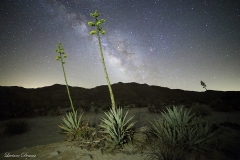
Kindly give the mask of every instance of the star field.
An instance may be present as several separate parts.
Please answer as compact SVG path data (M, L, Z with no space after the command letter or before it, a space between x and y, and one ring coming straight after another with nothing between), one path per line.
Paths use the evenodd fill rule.
M107 34L101 36L102 45L108 72L111 83L126 82L146 83L150 85L156 85L173 89L179 89L197 91L205 91L200 84L201 80L206 83L208 90L240 91L240 3L236 0L212 0L208 1L188 0L75 0L25 0L21 1L13 0L1 0L0 5L0 31L0 86L22 86L26 88L34 88L52 85L57 83L65 84L60 62L55 60L56 55L56 43L61 42L68 57L66 61L65 68L69 85L90 88L107 84L105 78L98 45L97 36L88 34L93 28L87 25L88 21L94 21L90 14L97 10L106 21L102 26Z

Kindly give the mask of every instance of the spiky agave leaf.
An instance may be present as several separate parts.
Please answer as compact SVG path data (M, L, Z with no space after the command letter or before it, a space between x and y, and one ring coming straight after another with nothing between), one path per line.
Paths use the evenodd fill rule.
M183 110L182 108L178 110L177 109L173 107L173 109L171 109L167 108L167 112L163 112L163 119L159 118L158 120L150 121L150 125L152 133L156 135L160 138L164 138L173 145L177 145L182 148L186 148L190 150L193 150L203 152L210 151L213 147L213 145L219 137L221 130L213 131L212 132L213 123L210 121L204 122L202 118L198 119L194 116L194 114L191 115L191 110Z
M66 115L66 119L64 116L62 119L64 123L64 126L63 124L58 126L63 129L64 130L65 130L64 134L65 133L73 132L74 130L79 128L82 122L83 111L79 116L77 120L77 111L75 112L70 112L67 114Z
M183 108L180 108L178 111L177 109L174 105L173 107L173 111L172 109L167 107L167 111L168 112L164 111L161 113L163 117L164 117L166 121L172 125L185 125L192 120L192 119L194 115L195 114L191 114L190 116L191 110L183 110Z
M107 140L115 145L121 145L123 142L123 140L127 133L133 126L136 122L129 122L131 121L133 117L131 117L128 119L126 119L128 112L128 110L124 116L123 117L123 113L122 108L115 109L111 108L110 111L106 112L104 112L106 116L106 118L102 118L101 121L102 119L103 124L99 125L104 129L104 133L106 133L110 135L110 138L106 138Z

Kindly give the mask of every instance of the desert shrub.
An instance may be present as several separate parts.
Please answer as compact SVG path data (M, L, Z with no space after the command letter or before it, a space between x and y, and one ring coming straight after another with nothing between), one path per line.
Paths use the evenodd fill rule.
M204 105L195 105L190 108L192 108L191 112L194 113L195 113L196 116L203 116L201 117L211 115L211 110L208 106Z
M51 116L55 116L60 115L60 111L59 107L55 106L55 107L49 110L47 114Z
M111 107L111 105L107 104L103 104L102 107L102 111L109 111Z
M163 111L166 107L165 107L160 104L156 105L149 105L148 109L150 113L159 113Z
M160 142L158 143L154 145L154 144L150 146L150 151L147 155L146 159L151 160L186 160L187 156L186 157L187 153L183 151L185 150L175 147L165 143Z
M91 106L89 105L81 105L81 107L84 111L85 112L89 112L91 110Z
M218 98L219 99L216 99L211 102L211 106L214 110L222 112L227 112L232 110L232 106L225 103L222 99Z
M66 139L69 141L77 140L88 139L92 138L93 132L97 131L96 130L96 129L88 125L90 124L87 122L83 122L78 128L74 129L73 130L72 132L68 132L67 135Z
M189 99L184 99L182 100L184 105L186 108L190 108L193 104L194 103L193 100L192 100L188 98Z
M218 125L228 127L230 128L233 129L240 131L240 125L237 123L236 123L229 121L225 121L227 122L223 122Z
M191 109L187 109L183 110L183 108L178 109L174 106L173 109L167 108L167 112L163 111L162 114L163 118L158 119L150 122L151 129L151 133L164 142L169 144L174 147L183 148L188 151L192 151L196 153L211 151L215 147L215 143L219 136L220 130L212 131L214 124L209 121L205 122L200 118L196 118L194 114L191 113Z
M9 135L23 134L24 133L28 131L29 130L29 126L27 122L25 121L20 121L12 120L5 124L5 128L4 133L5 133Z

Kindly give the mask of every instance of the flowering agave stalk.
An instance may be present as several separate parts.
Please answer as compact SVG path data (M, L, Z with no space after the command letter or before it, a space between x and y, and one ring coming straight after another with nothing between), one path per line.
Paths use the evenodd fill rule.
M107 82L110 94L110 96L112 104L112 108L115 108L115 103L114 96L112 90L110 81L108 75L104 59L103 50L102 52L102 47L101 43L100 34L106 34L106 32L107 31L103 30L103 28L99 25L105 22L105 20L103 19L99 20L99 18L98 20L99 14L97 10L93 13L90 13L90 16L94 17L95 21L96 22L88 22L88 25L91 26L95 27L95 30L93 30L89 33L92 34L90 35L97 34L98 38L98 39L100 50L102 61Z
M131 121L133 117L132 117L127 120L126 121L126 117L128 113L128 110L125 115L126 116L123 116L123 112L121 107L117 108L114 109L112 107L109 112L105 112L105 114L107 118L102 118L102 120L103 124L99 125L104 129L103 133L107 133L111 136L110 137L106 137L107 141L108 141L114 145L116 146L119 145L121 146L129 141L131 141L131 136L132 138L133 133L131 129L136 122L129 122Z
M65 52L64 53L64 48L62 46L60 42L57 44L57 48L56 52L59 53L59 56L56 57L56 60L60 60L61 62L64 75L66 86L66 87L68 94L70 102L72 108L72 112L69 112L69 114L66 114L67 118L63 117L62 119L65 124L66 125L60 125L59 127L65 131L64 133L70 134L74 134L74 133L80 126L82 121L82 117L83 113L82 112L77 120L77 111L75 111L72 101L70 93L68 86L66 75L64 67L65 61L64 62L63 58L67 58L67 56Z
M67 58L67 56L65 52L64 53L64 49L60 42L57 44L57 48L56 52L59 53L59 56L56 57L57 62L58 61L60 60L62 65L62 68L64 75L66 86L66 87L68 94L69 98L73 113L75 113L75 109L74 109L70 93L68 86L66 75L64 67L65 61L64 62L63 58Z

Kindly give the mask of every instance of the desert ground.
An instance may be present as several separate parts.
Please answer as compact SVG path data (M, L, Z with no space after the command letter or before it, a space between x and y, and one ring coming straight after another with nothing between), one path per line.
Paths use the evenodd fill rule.
M94 150L90 151L85 149L78 146L78 142L76 141L69 142L64 140L65 135L60 133L61 131L58 125L62 124L62 117L66 114L62 112L62 115L56 116L50 116L30 118L26 118L20 119L27 121L29 125L30 129L25 133L11 136L4 134L4 124L10 120L0 121L0 159L5 159L9 160L14 159L32 159L36 160L49 159L55 160L57 159L62 160L66 159L79 160L98 159L107 160L143 160L148 159L148 150L143 150L139 152L134 152L137 147L130 144L126 146L123 150L115 154L102 154L101 150ZM148 125L148 121L160 116L160 113L150 113L147 108L131 108L129 111L129 116L134 115L134 119L138 121L135 125L137 129L137 131L141 132L141 129ZM234 123L240 124L240 111L230 112L220 112L212 111L212 115L205 117L207 119L209 118L214 121L219 122L223 122L230 121ZM231 146L232 142L239 141L240 136L240 131L225 127L228 131L229 135L224 143L231 151L231 147L237 147L235 146ZM224 160L234 160L225 153L217 151L213 151L208 157L202 155L200 159L203 160L209 159ZM89 112L84 114L84 119L89 121L91 123L99 124L101 118L105 114L101 112L99 113Z

